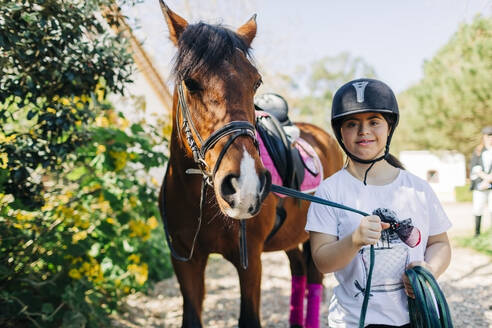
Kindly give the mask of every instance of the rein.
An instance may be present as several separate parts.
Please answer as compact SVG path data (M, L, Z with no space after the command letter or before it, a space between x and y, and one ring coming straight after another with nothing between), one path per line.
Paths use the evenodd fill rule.
M415 294L415 299L409 298L409 309L411 326L417 328L452 328L451 316L448 305L442 292L432 274L421 266L417 266L406 271ZM288 188L272 184L270 190L284 195L317 203L353 212L367 217L369 214L347 206L333 202ZM359 322L359 328L364 328L365 319L367 311L371 285L372 276L375 259L374 245L370 245L370 263L367 281L364 293L364 297ZM432 294L434 295L439 311L439 316L437 315ZM430 291L428 285L431 287L432 295Z
M277 193L284 194L284 195L317 203L353 212L359 214L363 216L369 216L369 214L347 206L330 201L305 193L281 186L272 184L270 190ZM375 257L374 245L370 245L370 262L368 276L366 286L364 290L364 296L359 323L359 328L364 328L365 319L367 310L370 293L371 283Z
M180 256L175 250L172 245L167 223L167 218L165 214L165 186L169 165L165 173L161 195L161 203L162 205L161 216L166 234L166 240L172 255L175 259L186 262L192 258L197 238L201 227L203 210L206 199L207 189L207 185L213 187L213 181L216 173L226 152L236 139L241 136L247 136L252 138L254 145L258 150L255 127L249 121L231 121L212 133L207 139L203 140L195 126L188 106L185 98L182 83L177 84L178 102L176 117L176 126L179 127L179 116L181 116L182 125L181 128L185 135L186 141L192 152L194 161L198 168L190 168L186 170L186 174L197 174L202 175L199 214L197 219L198 223L193 239L191 249L187 257ZM246 224L245 220L240 220L239 241L240 261L244 270L248 267L246 232ZM214 147L217 142L228 135L229 138L219 154L212 172L211 173L205 159L207 151ZM200 147L196 141L194 135L197 137ZM181 136L180 131L177 136Z

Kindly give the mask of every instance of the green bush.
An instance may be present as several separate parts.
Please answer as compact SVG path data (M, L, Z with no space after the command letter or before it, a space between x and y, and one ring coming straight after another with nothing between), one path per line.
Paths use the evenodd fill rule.
M86 130L86 142L78 147L61 165L59 170L44 171L40 168L35 172L43 182L42 200L44 205L39 208L23 208L13 195L2 190L0 194L0 223L2 227L0 243L0 326L15 327L21 322L36 322L36 325L50 327L54 325L75 326L101 327L108 323L107 318L110 313L118 308L118 301L127 294L148 289L148 279L155 281L168 277L171 273L169 259L157 208L157 181L148 178L148 170L152 167L163 167L166 159L163 154L153 151L153 147L166 142L154 132L144 132L150 128L135 124L129 126L123 115L116 115L111 111L105 111L103 115L96 117L94 125ZM0 149L7 147L16 150L17 136L11 133L8 137L0 135ZM11 163L7 161L7 167L0 170L4 176L9 173Z
M141 122L132 124L107 101L107 94L123 92L133 70L127 41L105 29L98 16L101 8L113 4L110 0L83 1L79 2L56 0L20 1L0 0L0 292L0 327L103 327L109 325L109 315L116 310L122 297L136 291L145 291L151 283L171 275L168 251L165 244L157 206L158 184L148 173L151 168L164 167L167 157L155 148L166 144L160 128Z

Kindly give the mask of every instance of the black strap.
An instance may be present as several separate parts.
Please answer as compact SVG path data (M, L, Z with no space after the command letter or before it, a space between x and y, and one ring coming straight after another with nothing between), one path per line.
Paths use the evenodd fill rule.
M237 133L231 136L220 152L215 165L212 173L212 177L214 177L217 171L226 152L235 140L237 138L241 136L248 135L249 135L249 131L248 133L247 130L240 129L235 131L239 131ZM257 148L256 138L255 140L255 145Z
M254 126L250 123L246 121L233 121L228 123L219 129L215 131L206 139L204 143L202 143L201 150L201 155L204 157L207 151L215 145L219 140L225 136L232 134L239 133L239 135L247 135L251 137L256 141L255 130Z
M192 241L192 245L189 253L187 257L180 256L176 251L172 245L172 239L170 235L168 226L166 213L165 210L166 206L165 195L165 189L169 167L169 163L168 163L164 177L162 188L161 196L161 200L162 208L160 213L164 228L167 242L170 251L173 257L178 260L185 262L189 261L193 255L196 242L201 227L202 219L202 210L206 200L207 185L204 177L202 180L201 186L200 205L200 212L197 220L198 224Z
M246 270L248 266L248 254L247 249L246 228L246 219L245 221L244 219L240 221L239 243L240 259L241 265L244 270Z

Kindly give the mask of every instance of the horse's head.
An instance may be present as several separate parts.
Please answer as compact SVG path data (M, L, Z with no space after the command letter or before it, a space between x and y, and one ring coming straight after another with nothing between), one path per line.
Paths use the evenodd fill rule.
M219 25L209 25L204 23L190 24L167 7L162 0L161 7L168 26L171 40L178 48L174 71L176 86L174 97L174 132L176 137L181 140L182 147L189 157L193 157L196 164L209 179L214 188L216 198L222 212L230 217L238 219L250 218L259 212L261 203L268 193L271 179L269 173L262 164L257 148L254 130L255 116L253 98L256 90L261 83L261 76L249 60L250 45L256 34L256 22L254 16L235 32Z

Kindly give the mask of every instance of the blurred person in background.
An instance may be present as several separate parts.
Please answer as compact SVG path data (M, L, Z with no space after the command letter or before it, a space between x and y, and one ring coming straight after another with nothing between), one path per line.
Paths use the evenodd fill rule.
M487 126L482 129L482 134L481 143L476 148L472 156L470 167L471 188L473 192L473 213L475 217L475 236L479 235L480 231L482 216L486 207L488 207L492 227L492 126Z

